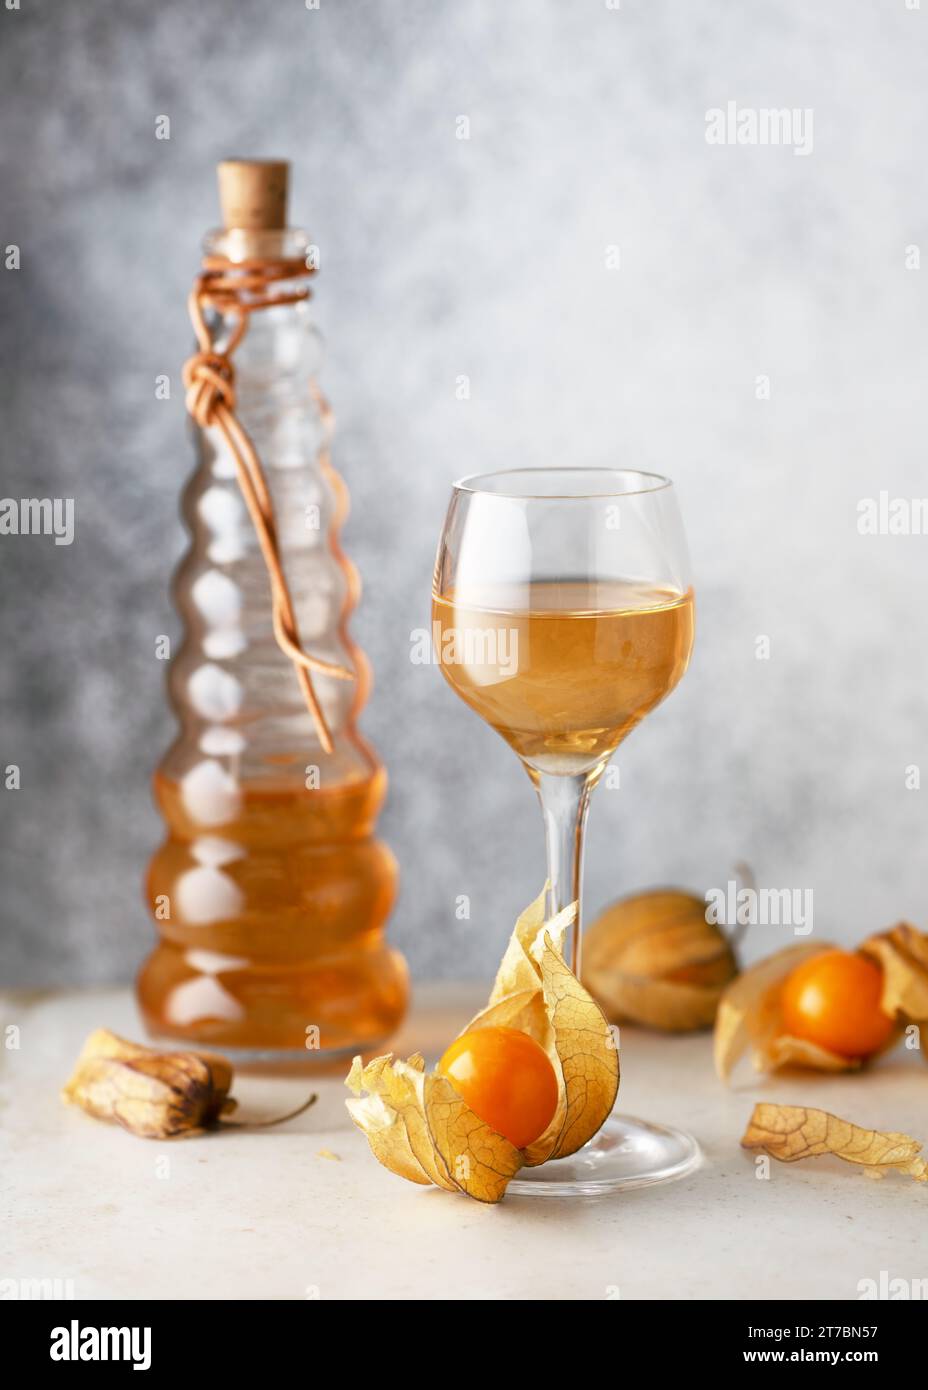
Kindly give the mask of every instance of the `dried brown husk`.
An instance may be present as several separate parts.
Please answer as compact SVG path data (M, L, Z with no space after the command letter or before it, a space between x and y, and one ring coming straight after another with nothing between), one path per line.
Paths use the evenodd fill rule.
M72 1075L61 1093L64 1101L76 1104L97 1118L118 1123L138 1136L161 1139L201 1133L216 1124L221 1116L233 1111L237 1103L228 1096L232 1080L232 1068L225 1058L186 1051L160 1052L125 1040L106 1029L97 1029L88 1037Z
M425 1072L421 1054L402 1061L386 1055L366 1065L356 1057L346 1082L355 1095L346 1104L354 1122L364 1131L375 1157L391 1171L414 1182L459 1191L483 1202L497 1202L518 1169L573 1154L595 1135L612 1109L619 1083L619 1058L614 1036L603 1013L566 964L563 954L564 936L574 917L573 908L545 923L543 892L517 921L486 1007L461 1031L490 1026L514 1027L532 1036L548 1053L558 1081L558 1105L548 1129L532 1144L520 1151L474 1114L443 1075Z
M587 930L584 937L583 980L612 1022L632 1022L671 1032L691 1031L712 1026L722 992L739 970L733 945L717 925L707 922L705 900L679 890L655 890L618 901L606 909Z
M863 1167L868 1176L883 1176L891 1170L908 1175L920 1182L928 1181L928 1163L921 1155L922 1144L906 1134L865 1129L820 1109L764 1103L755 1106L741 1143L747 1149L762 1150L779 1161L790 1163L809 1157L831 1155Z
M163 1052L124 1039L105 1029L96 1029L87 1039L72 1075L60 1093L65 1102L77 1105L93 1117L118 1124L138 1136L160 1140L198 1135L218 1127L255 1128L275 1125L296 1117L316 1102L313 1094L297 1109L272 1119L242 1123L223 1119L237 1108L237 1102L228 1095L234 1075L229 1061L215 1054L186 1051Z

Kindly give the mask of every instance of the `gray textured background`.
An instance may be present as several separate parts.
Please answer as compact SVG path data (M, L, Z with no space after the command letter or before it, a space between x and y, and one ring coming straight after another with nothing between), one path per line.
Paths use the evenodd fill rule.
M285 155L294 161L293 210L323 249L315 312L330 346L323 382L340 418L335 460L354 493L345 541L367 582L354 630L373 657L378 684L364 724L393 774L383 831L401 858L404 885L391 930L419 976L488 973L514 916L542 878L541 830L531 789L515 758L448 690L435 670L409 664L409 630L427 622L431 564L450 481L462 472L529 462L619 463L667 470L679 481L700 599L697 653L684 685L620 750L621 790L596 793L588 838L588 907L648 883L719 884L746 857L763 884L815 889L816 932L850 940L901 915L925 920L926 795L904 789L904 766L927 761L925 538L858 536L858 498L926 493L927 272L905 271L905 247L926 240L927 16L896 0L783 0L744 7L704 0L465 3L258 3L254 0L125 0L119 4L22 0L21 12L0 11L3 173L0 242L22 245L23 269L1 272L2 495L74 495L79 526L74 546L0 537L2 764L21 764L23 789L0 792L0 984L125 978L151 942L139 881L160 832L147 781L172 732L152 636L177 629L167 601L169 574L185 543L175 500L190 466L178 374L190 337L183 304L203 230L216 221L213 163L227 154ZM704 112L731 99L748 106L814 107L814 152L708 146ZM171 372L175 399L156 402L153 379ZM472 922L455 921L454 900L471 894ZM455 400L457 374L471 375L472 400ZM771 376L772 400L755 400L756 375ZM756 635L770 635L772 660L755 660ZM154 139L157 115L171 116L171 141ZM605 247L621 247L621 270L605 270ZM470 141L455 138L457 116L470 117Z

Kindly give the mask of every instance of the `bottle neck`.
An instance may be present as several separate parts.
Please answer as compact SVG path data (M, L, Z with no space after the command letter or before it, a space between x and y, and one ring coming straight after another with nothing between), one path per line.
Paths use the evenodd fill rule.
M240 405L256 394L249 404L272 404L278 393L293 394L286 378L302 374L298 394L305 395L305 376L314 376L321 364L321 343L308 313L309 281L316 268L317 250L303 229L288 228L273 230L217 229L207 233L203 241L206 314L215 347L221 352L234 345L234 361ZM247 317L247 332L242 333L243 316Z
M295 228L257 230L217 228L207 232L202 243L204 255L208 257L221 257L233 264L257 261L302 261L310 270L314 265L310 253L315 251L308 235L303 229Z

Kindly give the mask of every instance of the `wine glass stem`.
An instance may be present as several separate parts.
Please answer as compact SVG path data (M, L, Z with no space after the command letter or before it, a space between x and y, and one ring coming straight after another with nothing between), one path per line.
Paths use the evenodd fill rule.
M549 774L536 772L533 778L541 805L544 820L548 876L547 917L552 917L573 903L577 903L577 911L572 930L569 963L576 976L580 971L582 856L585 823L592 783L588 775Z

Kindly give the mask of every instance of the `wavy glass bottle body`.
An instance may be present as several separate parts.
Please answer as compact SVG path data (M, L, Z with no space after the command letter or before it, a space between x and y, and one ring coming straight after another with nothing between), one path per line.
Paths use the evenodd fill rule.
M334 740L332 753L323 750L290 661L277 646L272 627L268 575L227 448L215 431L196 431L199 464L185 492L182 508L193 542L175 577L174 599L185 623L185 637L170 670L170 695L181 729L155 776L155 795L169 834L149 867L148 894L161 939L138 979L140 1003L151 1031L249 1051L345 1051L370 1046L392 1033L406 1010L407 980L403 959L387 945L382 932L396 893L396 868L392 853L372 833L387 788L384 769L355 726L371 685L366 660L347 634L347 619L358 597L357 575L338 547L338 531L347 509L347 490L328 462L329 413L319 392L308 387L320 368L321 346L306 301L255 310L235 355L237 411L261 458L277 515L280 549L303 643L316 656L355 670L353 682L314 674L314 685ZM281 249L287 257L305 252L305 240ZM292 244L302 233L279 233Z

